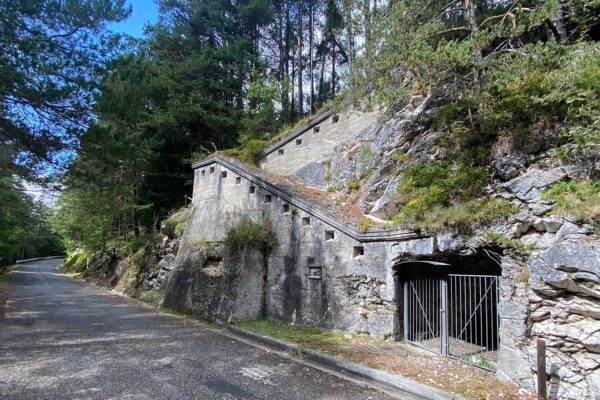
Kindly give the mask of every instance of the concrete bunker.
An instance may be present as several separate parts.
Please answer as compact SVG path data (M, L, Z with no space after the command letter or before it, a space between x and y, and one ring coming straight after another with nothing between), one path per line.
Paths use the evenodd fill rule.
M449 356L489 370L496 370L498 362L498 352L500 341L500 321L498 307L500 296L500 281L501 269L496 259L484 250L471 255L463 255L431 256L413 260L397 262L393 267L396 278L396 292L397 312L396 337L420 347L445 356Z

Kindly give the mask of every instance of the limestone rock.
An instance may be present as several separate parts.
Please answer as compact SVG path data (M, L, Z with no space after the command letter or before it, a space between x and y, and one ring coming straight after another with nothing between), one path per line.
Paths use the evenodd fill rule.
M508 180L514 178L524 166L525 156L518 154L514 154L508 156L501 160L494 163L493 167L494 167L496 173L504 180Z

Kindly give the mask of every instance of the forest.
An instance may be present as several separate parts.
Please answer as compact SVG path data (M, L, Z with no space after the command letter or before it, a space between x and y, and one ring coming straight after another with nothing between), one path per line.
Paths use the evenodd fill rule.
M327 108L351 107L381 110L382 118L402 108L411 94L441 91L448 100L435 117L435 129L442 131L448 159L402 171L406 179L399 189L400 202L399 219L417 219L430 207L448 207L477 197L489 176L488 159L498 136L505 133L516 143L531 152L552 149L557 156L581 162L589 178L577 189L596 197L600 191L596 167L600 158L600 0L427 0L156 0L160 16L156 23L147 26L142 40L116 34L107 29L107 23L127 19L132 11L123 0L29 1L6 0L0 3L0 262L73 250L129 252L144 244L160 228L160 221L189 202L192 186L191 163L221 149L250 162L261 149L305 118ZM34 202L26 192L30 182L61 193L54 207Z

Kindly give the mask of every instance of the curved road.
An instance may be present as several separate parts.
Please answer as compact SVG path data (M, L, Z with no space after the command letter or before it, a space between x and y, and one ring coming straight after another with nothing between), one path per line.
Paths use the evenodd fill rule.
M390 399L388 395L365 386L336 376L281 355L205 328L196 323L160 314L135 302L69 278L57 272L56 268L60 260L46 260L21 265L14 272L0 300L0 399L9 399L309 399L313 400L352 399Z

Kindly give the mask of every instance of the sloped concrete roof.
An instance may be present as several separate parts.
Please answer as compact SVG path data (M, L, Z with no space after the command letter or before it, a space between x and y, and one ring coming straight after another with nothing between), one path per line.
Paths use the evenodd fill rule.
M242 162L234 158L220 155L215 155L207 159L193 164L194 169L200 168L216 162L223 166L268 191L287 201L291 204L319 219L359 241L365 242L406 240L423 236L409 229L381 228L364 232L358 232L357 226L361 218L365 216L357 205L344 204L333 194L317 188L312 187L301 181L287 176L280 176Z

